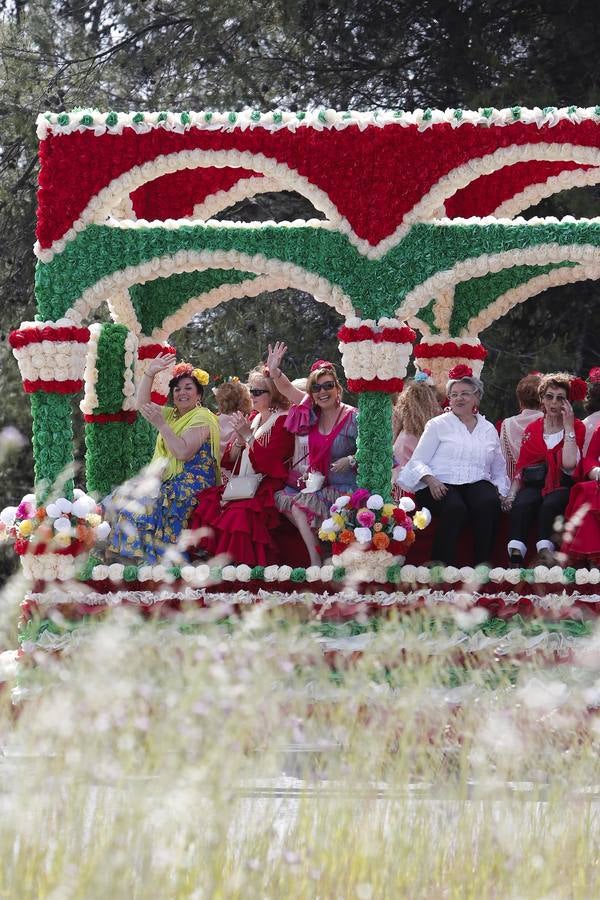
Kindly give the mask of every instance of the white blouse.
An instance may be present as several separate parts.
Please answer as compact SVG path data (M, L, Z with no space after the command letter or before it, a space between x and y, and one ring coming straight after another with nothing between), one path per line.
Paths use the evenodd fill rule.
M494 484L503 497L508 493L510 485L506 469L506 463L502 454L498 435L493 425L480 414L476 416L476 425L472 433L453 412L448 412L429 420L410 460L400 471L397 481L403 489L413 492L426 486L422 480L425 475L433 475L445 484L465 484L485 480Z

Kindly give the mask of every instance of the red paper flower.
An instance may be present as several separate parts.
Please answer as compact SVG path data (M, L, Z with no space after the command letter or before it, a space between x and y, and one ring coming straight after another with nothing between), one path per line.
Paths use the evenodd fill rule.
M595 367L590 370L588 378L589 383L600 383L600 367Z
M570 379L569 398L571 402L577 402L585 399L587 392L587 384L581 377L574 377Z
M459 380L465 377L472 377L473 371L470 367L464 364L458 364L449 371L448 376L449 380Z

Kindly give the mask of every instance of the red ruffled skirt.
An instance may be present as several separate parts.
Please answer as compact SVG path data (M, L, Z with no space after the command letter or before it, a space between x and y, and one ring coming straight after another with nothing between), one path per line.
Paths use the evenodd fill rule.
M190 520L189 529L207 529L198 542L197 546L207 551L211 557L225 554L232 563L265 566L279 563L279 553L274 536L282 520L274 501L274 493L283 486L283 480L265 477L260 484L256 494L253 498L231 501L221 505L223 486L206 489L198 497L198 505Z
M571 490L568 507L565 512L566 529L561 550L571 557L589 560L600 559L600 484L595 481L583 481L575 484Z

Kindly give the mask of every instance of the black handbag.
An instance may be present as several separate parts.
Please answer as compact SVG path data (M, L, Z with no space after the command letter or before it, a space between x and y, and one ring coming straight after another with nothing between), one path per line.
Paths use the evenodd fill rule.
M538 487L542 487L545 481L547 472L547 465L545 461L522 468L522 481L525 486Z

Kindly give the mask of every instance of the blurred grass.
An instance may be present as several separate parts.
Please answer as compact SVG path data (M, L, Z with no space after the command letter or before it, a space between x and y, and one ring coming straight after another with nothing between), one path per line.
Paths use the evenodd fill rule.
M141 627L134 613L118 609L76 646L59 656L40 653L19 679L31 694L15 711L10 702L10 682L0 696L0 898L201 898L594 897L600 892L598 728L589 704L597 689L596 637L581 640L585 651L578 662L548 668L539 657L504 660L485 650L452 681L446 675L456 664L452 654L428 658L422 648L420 620L402 620L403 634L415 640L392 679L385 667L401 623L381 621L361 656L333 673L307 623L256 609L237 619L207 615L202 627L184 630L151 622ZM10 603L3 606L7 634Z

